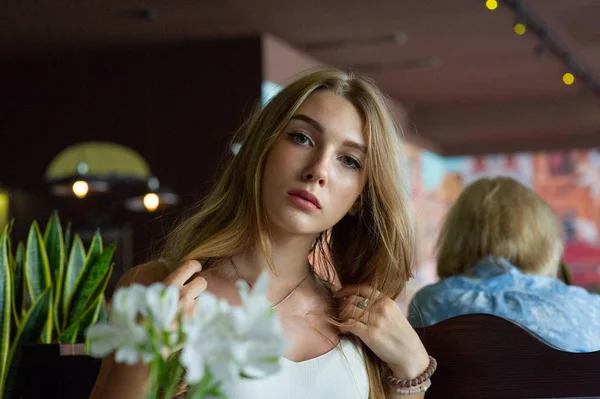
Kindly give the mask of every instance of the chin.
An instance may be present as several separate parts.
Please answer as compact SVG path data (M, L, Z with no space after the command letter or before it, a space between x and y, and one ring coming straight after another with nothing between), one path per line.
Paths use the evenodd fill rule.
M293 214L290 212L284 212L286 214L278 215L270 219L269 217L271 230L283 232L294 235L317 235L321 232L327 229L327 227L323 227L322 223L318 223L318 218L322 218L322 216L314 216L303 214Z

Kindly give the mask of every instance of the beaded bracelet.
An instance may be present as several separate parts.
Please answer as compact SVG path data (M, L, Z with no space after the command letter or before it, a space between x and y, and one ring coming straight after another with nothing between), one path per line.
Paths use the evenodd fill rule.
M390 375L386 378L390 386L393 387L405 388L416 387L422 384L428 380L434 373L437 367L437 363L436 359L429 355L430 362L426 370L419 376L415 378L408 380L402 380Z
M399 387L395 389L395 393L402 395L411 395L419 393L424 393L430 388L431 384L431 380L427 379L424 384L416 388L401 388Z

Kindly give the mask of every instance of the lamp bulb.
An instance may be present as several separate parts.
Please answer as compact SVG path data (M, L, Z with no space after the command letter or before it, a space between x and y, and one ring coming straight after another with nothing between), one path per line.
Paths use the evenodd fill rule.
M72 188L74 194L79 198L83 198L88 194L89 188L87 181L79 180L75 182L74 181Z

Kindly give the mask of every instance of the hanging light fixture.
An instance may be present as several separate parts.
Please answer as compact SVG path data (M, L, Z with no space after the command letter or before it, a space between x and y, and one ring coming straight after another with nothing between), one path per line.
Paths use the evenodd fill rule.
M107 142L86 142L71 146L62 151L52 160L45 173L45 179L50 186L51 192L58 196L75 196L79 198L84 198L88 196L106 193L116 184L122 183L135 184L144 184L151 175L150 169L144 159L135 151L119 144Z
M128 198L125 202L125 207L129 210L135 212L153 212L160 208L175 205L179 202L179 198L175 192L168 188L160 186L159 180L155 177L151 177L147 182L145 191L139 195Z

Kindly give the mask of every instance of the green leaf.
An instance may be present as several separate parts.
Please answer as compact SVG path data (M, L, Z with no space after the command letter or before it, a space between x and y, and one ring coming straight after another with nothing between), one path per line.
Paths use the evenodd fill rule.
M38 297L48 288L52 288L52 282L48 258L43 239L37 223L34 221L31 226L28 237L25 255L25 268L24 273L27 284L28 291L32 302L36 302ZM46 343L50 343L52 338L53 326L52 312L50 307L46 315L47 321L42 333L42 342Z
M73 322L63 333L59 338L59 342L64 343L75 343L82 339L83 335L88 326L92 325L97 320L100 309L102 305L102 297L98 297L96 301L89 306L78 319Z
M115 244L110 244L92 263L86 263L76 283L69 306L69 312L67 316L67 325L72 324L97 297L102 294L107 283L107 273L112 267L112 259L115 249Z
M111 278L114 267L113 268L112 260L109 260L109 266L105 273L100 282L92 292L87 302L83 307L86 308L96 301L98 297L103 297L105 291Z
M40 232L37 222L34 221L31 226L28 237L25 255L25 277L32 302L35 302L40 295L51 285L51 276L49 263L43 239Z
M52 292L51 287L48 288L38 295L36 301L34 301L30 309L23 319L21 327L17 333L9 351L8 360L9 367L3 387L0 386L2 390L4 399L16 399L20 398L20 392L16 391L15 383L17 382L17 375L20 369L20 365L23 346L26 344L32 344L37 342L47 321L47 316L46 312L50 305Z
M69 253L70 251L71 246L72 242L72 229L71 222L69 221L65 230L64 236L65 254Z
M55 211L51 216L48 221L44 235L45 246L48 258L53 287L53 301L54 307L53 312L54 316L53 320L55 329L59 331L58 318L57 312L60 311L61 303L61 295L62 283L64 276L65 252L63 234L58 213Z
M73 241L67 266L63 286L61 312L59 315L59 320L61 320L64 328L67 321L67 317L69 304L75 285L79 276L85 265L85 251L84 246L79 236L76 234Z
M49 219L46 228L44 235L44 240L51 273L52 281L55 286L60 280L64 271L65 256L65 252L62 229L58 215L55 211Z
M3 232L0 235L0 330L0 393L4 385L4 379L6 374L11 331L11 272L9 262L8 229L5 227Z
M181 382L181 379L184 369L179 360L179 353L174 353L168 357L164 364L162 372L161 381L160 385L164 392L163 398L172 398Z
M100 322L107 322L108 318L106 306L106 300L104 295L102 295L102 302L97 321Z
M97 230L94 235L86 256L86 264L91 263L103 252L103 243L102 238L99 231Z
M13 286L13 301L12 299L13 315L15 321L20 322L21 319L24 313L24 295L25 291L24 270L24 254L25 250L23 242L19 242L17 249L14 263Z

